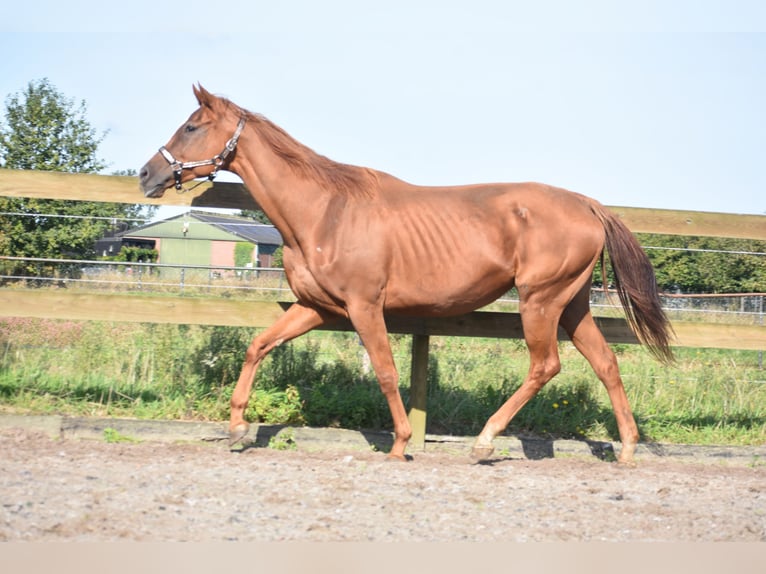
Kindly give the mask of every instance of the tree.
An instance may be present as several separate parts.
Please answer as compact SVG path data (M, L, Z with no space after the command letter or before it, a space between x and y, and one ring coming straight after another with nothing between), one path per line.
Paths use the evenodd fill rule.
M57 171L76 173L94 173L106 167L106 163L95 155L98 147L108 133L98 136L85 117L87 109L84 99L76 108L73 100L68 100L51 85L46 78L37 82L30 82L23 93L9 96L6 103L6 114L7 130L0 131L0 155L4 167L19 169Z
M57 91L47 79L30 82L22 93L9 96L6 101L5 125L0 124L0 167L14 169L44 170L77 173L93 173L106 168L106 162L97 156L97 148L108 133L98 134L86 119L86 105L84 100L77 105ZM112 226L112 220L142 218L152 213L142 206L111 203L47 200L20 198L0 198L0 255L25 257L86 259L93 257L93 243ZM32 269L18 263L13 270L16 274L27 274Z
M257 222L268 225L272 225L272 224L268 217L262 210L244 210L244 209L240 211L240 217L246 217L252 219Z
M679 292L689 294L766 293L766 241L758 240L638 233L637 238L645 250L654 269L660 291L671 293ZM594 285L600 287L603 281L600 265L596 265L593 278ZM610 285L614 285L614 275L610 265L606 264L607 278Z
M641 244L648 247L646 251L656 271L657 280L661 290L671 292L678 290L685 293L733 293L766 292L766 254L766 241L728 238L638 234Z

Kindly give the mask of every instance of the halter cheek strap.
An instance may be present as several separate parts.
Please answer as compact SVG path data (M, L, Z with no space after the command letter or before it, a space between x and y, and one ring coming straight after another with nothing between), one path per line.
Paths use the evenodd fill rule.
M212 165L215 167L207 177L209 181L213 181L219 171L224 164L229 155L233 153L237 146L239 138L244 128L246 121L245 117L241 117L233 135L226 143L222 152L210 159L187 162L182 162L176 159L165 146L159 147L159 152L170 165L173 170L176 190L183 191L181 180L183 170L188 169L193 169L201 166Z

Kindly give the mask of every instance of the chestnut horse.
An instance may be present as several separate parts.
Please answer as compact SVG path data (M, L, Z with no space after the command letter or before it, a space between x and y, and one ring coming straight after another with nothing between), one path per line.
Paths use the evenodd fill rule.
M244 416L258 365L274 347L343 316L350 320L365 347L393 418L394 440L389 456L402 460L412 432L398 386L398 377L384 320L384 314L439 316L461 314L485 306L516 285L524 334L531 362L523 384L488 420L473 446L472 456L485 460L493 451L492 440L505 429L515 414L560 370L556 331L560 324L606 387L616 418L622 446L618 461L630 463L639 436L614 356L590 313L589 296L594 268L606 249L616 277L616 288L628 320L641 341L662 361L671 361L669 323L660 306L653 267L632 234L617 217L592 198L539 183L508 183L445 187L417 187L380 171L334 162L304 146L268 120L196 86L193 91L200 106L140 171L140 186L146 197L160 197L166 189L200 177L214 177L220 168L237 174L284 238L284 271L298 302L252 341L231 399L230 442L236 445L249 431Z

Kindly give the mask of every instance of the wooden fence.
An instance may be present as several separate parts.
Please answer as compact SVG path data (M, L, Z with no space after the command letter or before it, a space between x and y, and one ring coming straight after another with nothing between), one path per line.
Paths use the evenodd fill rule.
M274 322L291 303L285 302L261 302L123 294L99 294L69 293L64 290L24 290L2 289L0 293L0 316L32 317L79 320L97 320L266 327ZM257 205L242 184L205 182L190 192L180 194L170 190L160 199L144 199L135 177L87 175L0 169L0 196L199 207L219 207L241 209L258 209ZM413 427L412 447L424 444L426 417L426 373L430 335L519 338L523 336L518 313L477 311L464 315L447 318L420 318L386 317L390 332L413 335L410 402L410 416ZM633 232L741 238L766 240L766 216L611 207ZM766 325L743 325L674 321L675 346L765 350L766 346ZM636 338L624 319L598 317L597 321L609 343L637 343ZM339 322L331 330L352 330L349 322Z

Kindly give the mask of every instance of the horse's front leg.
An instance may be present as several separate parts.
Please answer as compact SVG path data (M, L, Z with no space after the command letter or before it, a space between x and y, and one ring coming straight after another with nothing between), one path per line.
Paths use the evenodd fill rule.
M229 443L231 447L243 439L248 432L249 426L244 417L258 366L271 350L282 343L299 336L327 322L333 317L296 302L271 326L254 338L247 351L245 361L235 388L232 394L229 431Z
M387 401L392 416L395 436L393 445L388 458L406 461L405 451L412 434L411 426L398 387L399 376L395 365L385 324L382 308L375 305L355 304L349 304L348 310L349 316L366 349L381 389Z

